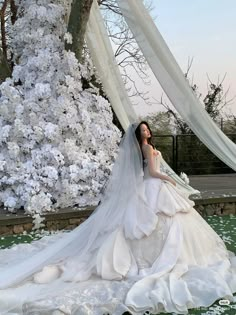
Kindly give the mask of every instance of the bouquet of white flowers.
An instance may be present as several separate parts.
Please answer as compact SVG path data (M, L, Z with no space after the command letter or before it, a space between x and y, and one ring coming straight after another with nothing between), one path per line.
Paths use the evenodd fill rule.
M187 184L189 184L189 179L187 175L183 172L180 173L180 178Z

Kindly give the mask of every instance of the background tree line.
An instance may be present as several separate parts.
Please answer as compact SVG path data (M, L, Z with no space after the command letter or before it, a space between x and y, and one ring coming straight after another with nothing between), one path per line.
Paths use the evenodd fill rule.
M215 156L197 137L181 117L165 99L162 94L161 99L156 102L163 107L163 111L153 114L147 115L145 118L149 123L156 137L154 138L157 148L162 151L165 158L170 165L178 172L184 171L188 174L196 175L203 174L230 173L234 172ZM191 88L199 99L202 99L202 104L207 112L213 120L230 139L236 143L236 116L232 113L227 112L228 107L233 103L234 98L229 99L228 97L229 87L225 93L223 85L225 79L225 75L222 80L215 83L213 83L208 76L208 90L205 96L200 93L198 87L195 83L190 83ZM192 64L192 59L184 76L189 80L189 71ZM168 137L163 135L170 135Z

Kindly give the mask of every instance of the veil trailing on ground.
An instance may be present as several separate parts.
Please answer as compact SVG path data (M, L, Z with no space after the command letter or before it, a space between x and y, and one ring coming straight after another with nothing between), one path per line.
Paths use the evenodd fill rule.
M46 266L59 266L60 274L57 280L49 284L40 286L36 285L31 288L26 288L25 291L19 287L19 294L24 301L31 301L45 297L49 294L55 294L64 288L71 289L75 285L75 281L88 279L93 274L94 268L94 258L98 250L107 238L107 236L116 230L122 228L125 237L131 239L139 239L145 235L149 235L155 227L158 219L149 208L145 200L143 178L143 162L141 150L135 134L135 130L138 124L133 122L128 128L120 143L118 155L113 166L112 172L100 204L89 218L78 227L69 233L65 233L54 241L50 240L46 245L39 247L40 241L35 241L36 249L27 251L27 246L33 247L29 244L25 246L24 254L12 248L0 251L0 296L4 296L5 289L15 286L27 279L31 279L34 274L39 272ZM6 307L13 309L15 305L12 303Z

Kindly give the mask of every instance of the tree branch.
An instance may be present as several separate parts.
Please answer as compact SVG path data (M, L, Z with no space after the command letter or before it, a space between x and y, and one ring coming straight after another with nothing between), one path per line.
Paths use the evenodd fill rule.
M2 52L6 59L7 57L7 49L6 36L5 23L5 19L7 6L9 2L9 0L5 0L3 3L2 7L0 11L1 30L1 36Z
M86 27L89 17L90 11L93 1L94 0L73 0L72 2L71 9L68 26L68 32L70 32L72 36L73 40L72 44L65 43L67 44L65 46L67 50L70 50L74 52L78 60L81 62L84 43L84 39L85 35Z
M11 76L11 70L8 63L6 58L5 55L4 55L2 50L0 48L0 81L4 81L7 77Z

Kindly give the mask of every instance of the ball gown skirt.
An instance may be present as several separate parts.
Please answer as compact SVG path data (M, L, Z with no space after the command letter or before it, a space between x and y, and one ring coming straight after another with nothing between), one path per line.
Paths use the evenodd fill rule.
M105 237L103 242L83 264L77 264L76 258L62 261L58 264L46 266L40 272L9 288L0 290L0 314L39 314L43 315L76 314L100 314L107 314L120 315L127 311L136 315L141 315L148 311L153 314L174 312L178 314L187 314L189 308L208 307L220 298L234 301L233 295L236 291L236 258L235 254L227 250L224 242L193 207L194 203L181 191L172 184L150 176L146 159L144 173L145 191L149 205L149 212L132 217L132 211L128 211L123 223ZM14 248L0 251L0 261L4 263L13 261L16 257L20 260L41 250L63 237L63 232L29 244L18 245ZM138 239L134 239L127 237L131 225L125 222L133 222L146 232L146 236ZM155 157L157 171L159 170L161 154Z

